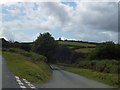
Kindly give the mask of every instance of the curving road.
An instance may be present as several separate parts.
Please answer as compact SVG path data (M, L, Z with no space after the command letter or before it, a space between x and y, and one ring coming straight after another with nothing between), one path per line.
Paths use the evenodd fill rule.
M112 88L110 86L103 84L93 80L88 79L82 76L72 73L62 70L58 69L58 70L53 70L53 75L51 80L45 84L41 85L35 84L37 88ZM54 68L56 69L56 67Z
M111 88L110 86L103 84L93 80L88 79L82 76L72 73L62 70L59 68L54 66L51 68L55 70L53 70L53 75L50 81L46 83L41 85L39 84L35 84L33 85L37 88ZM15 77L10 71L7 66L5 61L2 57L1 55L0 57L0 67L2 67L2 69L0 69L0 81L3 81L1 82L0 83L0 88L20 88L20 87L17 82L16 83Z

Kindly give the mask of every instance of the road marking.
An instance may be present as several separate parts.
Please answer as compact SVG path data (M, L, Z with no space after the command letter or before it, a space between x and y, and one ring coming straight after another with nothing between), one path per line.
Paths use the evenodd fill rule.
M32 89L36 89L36 87L25 79L21 79L23 80L22 82L18 76L15 76L16 80L18 83L21 89L22 88L28 88L26 86L27 84L29 88L30 87ZM25 83L22 83L23 82Z
M14 77L17 79L19 79L19 77L17 76Z
M17 84L21 85L24 85L22 82Z
M35 89L35 87L30 87L33 89Z
M20 88L27 88L24 86L20 86Z

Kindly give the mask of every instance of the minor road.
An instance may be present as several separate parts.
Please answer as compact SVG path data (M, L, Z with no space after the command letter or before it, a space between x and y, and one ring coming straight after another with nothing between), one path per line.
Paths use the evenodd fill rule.
M38 88L42 88L40 87L45 88L112 88L110 86L103 84L94 80L91 80L79 75L73 73L67 72L69 71L59 70L61 69L56 70L56 66L54 71L53 69L53 74L52 79L45 84L41 85L36 84L37 89Z
M4 57L3 59L1 55L0 57L0 62L2 62L2 88L20 88L16 81L15 77L10 71L7 66L6 61L5 62Z

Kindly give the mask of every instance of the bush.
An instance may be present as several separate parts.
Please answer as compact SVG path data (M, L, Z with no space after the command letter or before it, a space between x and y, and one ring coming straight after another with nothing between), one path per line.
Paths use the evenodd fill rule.
M81 68L94 70L95 71L107 73L118 73L118 70L119 68L118 69L119 61L115 60L101 60L97 61L99 60L94 60L90 61L86 60L87 61L79 61L79 62L74 64L74 66Z
M20 49L14 48L10 48L8 51L15 53L17 53L22 54L22 55L27 57L31 59L31 60L35 62L39 61L43 61L43 59L46 63L47 62L47 58L45 56L37 54L32 52L28 52Z
M95 50L88 56L88 59L92 59L90 60L97 59L114 59L119 60L120 58L120 54L119 56L120 52L120 45L115 44L112 42L107 42L105 43L100 44L102 45L97 46Z

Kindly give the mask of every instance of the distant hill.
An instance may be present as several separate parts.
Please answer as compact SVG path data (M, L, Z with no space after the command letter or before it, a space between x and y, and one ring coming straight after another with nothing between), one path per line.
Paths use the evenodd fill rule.
M61 41L63 40L57 40L60 45L64 45L70 48L75 50L75 51L79 53L80 52L84 53L88 53L92 51L90 50L92 50L99 44L101 43L92 42L78 41L71 40L67 40ZM3 47L8 48L14 45L5 39L4 38L0 38L0 41L2 41L2 47L0 44L0 48L1 47L5 48ZM31 46L35 43L33 42L19 42L21 43L17 42L13 42L16 44L21 45L29 45Z
M78 52L84 53L88 53L95 49L95 47L99 44L101 43L90 42L78 41L72 41L68 40L66 41L58 41L59 44L64 45L72 49L75 49L73 50L77 52L80 53Z

